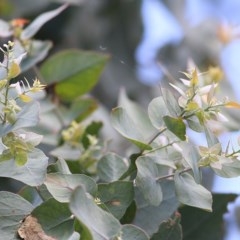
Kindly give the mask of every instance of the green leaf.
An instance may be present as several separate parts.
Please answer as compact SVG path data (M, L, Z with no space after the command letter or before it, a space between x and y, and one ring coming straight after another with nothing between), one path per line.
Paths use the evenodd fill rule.
M141 121L141 119L136 119L138 118L131 119L126 110L120 107L113 109L112 112L111 117L113 126L121 135L129 140L141 149L147 150L151 150L151 146L147 143L150 137L149 133L146 135L144 135L144 127L142 127L138 126L137 121ZM144 126L144 122L140 125Z
M150 103L148 107L148 111L149 117L153 126L154 126L158 129L160 129L164 123L163 120L163 118L164 116L169 114L169 113L166 106L162 96L155 98L150 102Z
M126 163L123 158L114 153L108 153L99 160L97 167L98 175L100 178L102 180L106 182L110 182L118 180L123 174L123 173L127 171L128 167Z
M93 98L87 97L83 97L85 98L79 98L72 102L70 108L66 114L65 117L69 122L70 123L74 120L78 122L81 122L93 112L97 109L97 102Z
M34 209L31 215L37 218L38 222L41 226L46 234L54 237L58 239L59 240L65 240L67 239L73 234L74 230L74 221L72 217L70 216L72 215L68 207L68 204L64 203L60 203L54 199L52 198L43 203L39 206Z
M200 209L188 206L181 207L179 210L182 217L181 223L183 230L183 240L200 240L205 239L203 240L223 239L224 235L223 226L225 225L223 216L227 211L228 203L233 201L238 195L230 194L213 194L213 212L211 213L204 211Z
M156 180L160 175L158 167L159 166L155 164L150 157L139 157L136 162L137 168L137 173L136 184L139 188L143 194L148 203L152 205L157 206L162 202L163 196L161 187L160 183Z
M97 191L97 186L94 180L91 178L85 175L81 174L73 174L75 175L70 174L52 173L53 174L48 174L45 182L44 183L46 186L48 190L53 196L54 198L60 202L69 202L70 198L71 195L75 188L80 185L84 187L85 191L93 195L95 195Z
M29 214L30 214L33 208L33 206L27 201L18 195L13 193L2 191L0 193L0 233L1 239L6 239L16 240L18 239L16 235L17 230L20 226L21 221Z
M158 239L165 240L178 240L182 239L182 228L180 224L180 222L181 218L179 213L177 213L172 220L172 218L166 221L162 222L157 233L154 234L151 238L151 240L160 240Z
M169 131L170 131L176 135L180 140L185 141L186 139L186 127L182 119L180 118L175 118L168 116L164 116L163 119L165 124Z
M73 193L71 199L69 207L72 212L81 223L87 228L88 228L94 240L98 240L111 239L119 233L121 229L121 226L118 220L109 213L103 210L95 204L94 200L90 196L86 194L83 187L79 186Z
M36 125L38 123L39 119L39 103L35 102L31 102L31 103L26 104L22 109L16 116L16 122L13 124L7 124L2 126L0 130L0 137L1 137L12 131L17 130L21 128L31 127Z
M176 197L175 193L175 189L173 181L169 181L167 180L161 182L161 187L163 194L163 199L160 205L156 207L154 206L149 206L149 205L145 200L142 195L140 191L136 190L135 195L137 205L137 209L134 221L132 223L137 226L144 230L150 235L157 232L160 224L165 220L169 219L174 212L175 212L179 205L179 203Z
M180 202L187 205L196 207L201 208L208 211L212 211L212 196L210 192L201 185L196 183L193 177L188 173L182 173L176 172L175 176L174 177L175 184L177 197Z
M116 181L106 184L99 184L98 187L98 197L106 209L112 213L114 217L118 219L122 218L126 210L129 206L133 200L134 196L134 191L133 184L132 182L120 181Z
M41 14L25 28L22 32L20 37L22 40L26 40L29 39L34 36L43 25L50 20L60 14L63 10L67 8L68 5L65 4L58 8L54 10L46 12Z
M24 183L31 186L38 186L42 184L45 179L46 175L46 171L48 163L48 159L44 153L40 150L35 148L29 153L28 154L28 160L25 165L21 166L17 166L14 159L8 160L9 161L0 162L0 177L6 177L15 179Z
M147 234L141 229L133 225L127 224L128 225L123 225L121 231L121 239L124 240L149 240L149 238Z
M90 91L94 87L97 82L102 71L109 57L106 55L98 53L85 51L82 51L75 49L68 50L62 51L54 55L44 62L40 70L43 77L45 81L49 84L53 84L55 92L62 100L67 101L71 101L84 94Z

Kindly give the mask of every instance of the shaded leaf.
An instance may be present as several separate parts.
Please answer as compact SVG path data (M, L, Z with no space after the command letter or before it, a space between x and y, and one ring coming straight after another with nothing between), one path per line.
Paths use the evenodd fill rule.
M173 219L172 218L166 221L162 222L159 228L157 233L154 234L151 238L151 240L181 240L182 238L182 228L180 224L181 217L179 213L176 213Z
M94 240L100 240L111 239L119 233L121 229L121 226L118 220L109 213L103 210L95 204L94 200L88 195L86 193L83 188L79 186L73 193L71 198L70 205L70 209L79 221L88 229L92 236Z
M114 153L108 153L99 160L97 167L98 173L98 177L99 175L100 179L106 182L110 182L118 180L122 175L123 173L127 171L128 167L126 163L123 158Z
M70 174L52 173L53 174L48 174L45 182L44 183L46 186L49 192L52 194L54 198L60 202L69 202L70 198L71 195L75 188L80 185L84 187L85 191L93 195L95 195L97 190L97 186L94 180L91 178L85 175L81 174L73 174L75 175Z
M41 14L28 25L22 32L20 37L22 40L26 40L29 39L35 35L44 24L61 13L64 9L66 9L68 5L65 4L54 10L46 12Z
M165 124L169 131L170 131L176 135L180 140L185 141L186 139L186 127L182 119L180 118L175 118L168 116L164 116L163 119Z
M29 216L26 217L18 230L18 235L22 238L20 239L29 240L55 240L57 239L50 236L47 236L44 231L43 231L41 226L38 222L37 219L29 215Z
M74 101L72 103L69 110L68 111L65 116L65 119L68 119L69 123L73 121L74 120L78 122L80 122L84 120L87 117L95 110L97 109L97 103L95 99L88 97L84 97L86 98L81 98L77 99Z
M177 197L180 202L187 205L196 207L201 208L208 211L212 211L212 196L210 192L201 185L196 183L193 177L188 173L182 173L176 172L175 176L174 177L176 192Z
M46 234L51 236L59 240L65 240L67 239L73 234L74 230L74 221L72 217L70 216L72 215L70 211L69 212L68 204L63 203L59 203L59 202L52 198L44 202L39 206L34 209L32 213L32 216L36 218L44 231Z
M17 240L18 238L16 237L17 229L19 228L21 221L22 220L32 211L33 207L30 203L23 198L16 194L8 192L2 191L0 193L0 235L2 239L8 239Z
M132 182L120 181L116 181L106 184L99 184L98 187L98 197L105 208L109 211L118 219L120 219L124 214L126 210L129 206L133 200L134 196L134 191L133 184Z
M141 229L133 225L127 224L128 225L123 225L121 231L121 239L124 240L149 240L149 238L147 234Z
M182 217L181 223L183 230L183 240L200 240L205 239L203 240L223 239L224 232L223 231L223 227L224 223L223 216L227 211L227 206L229 202L233 201L238 195L230 194L213 194L213 212L211 213L204 211L200 209L188 206L181 207L179 210Z

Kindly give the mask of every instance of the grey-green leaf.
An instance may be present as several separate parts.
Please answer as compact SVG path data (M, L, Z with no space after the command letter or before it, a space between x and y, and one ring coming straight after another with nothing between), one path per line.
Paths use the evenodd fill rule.
M196 207L201 208L208 211L212 211L212 196L210 192L205 188L201 185L196 183L193 177L188 173L182 173L176 172L174 178L176 190L176 194L180 202L187 205Z
M20 226L21 221L29 214L30 214L33 208L33 206L27 201L23 198L16 194L9 192L1 191L0 194L0 238L5 240L9 239L13 240L17 240L17 231Z
M151 146L148 143L148 141L150 138L149 132L147 135L144 135L144 127L140 128L136 122L137 120L141 121L141 119L135 119L137 118L132 119L129 115L126 109L120 108L122 107L118 107L112 110L112 112L111 117L113 126L122 136L126 138L132 142L141 149L146 149L150 150Z
M166 180L168 181L163 181L161 182L161 186L163 194L163 199L160 205L156 207L155 206L151 206L147 203L143 197L143 196L140 191L136 189L135 198L136 198L137 208L136 214L134 219L133 224L138 226L142 229L144 230L150 235L157 232L159 227L160 223L170 218L173 213L175 212L179 205L179 203L176 197L175 193L175 189L173 181L170 181Z
M163 198L162 191L160 183L156 180L159 176L160 174L158 169L158 165L154 163L150 157L139 157L136 162L137 168L137 173L136 184L142 192L145 198L149 204L156 206L160 205L161 202Z
M36 217L39 223L43 229L46 234L54 237L59 240L65 240L67 239L73 234L74 230L74 219L70 216L72 215L68 207L68 204L64 203L60 203L54 199L52 198L43 203L39 206L34 209L32 213L32 216Z
M116 236L117 236L121 229L121 225L118 220L109 213L105 211L98 207L94 201L91 196L86 193L83 187L79 186L73 193L71 199L69 207L72 212L75 216L82 224L89 229L94 240L102 240L111 239Z
M38 123L39 119L39 112L40 106L39 108L39 103L35 102L31 102L31 103L26 104L22 109L16 116L16 122L13 124L7 124L2 126L0 130L0 137L1 137L12 131L17 130L21 128L31 127L36 125Z
M162 96L159 97L155 98L150 102L150 103L148 107L148 111L149 117L153 125L154 126L158 129L160 129L162 127L163 123L163 116L168 115L169 113L166 106Z
M97 186L94 180L91 178L85 175L81 174L71 174L51 173L53 174L48 174L46 179L45 184L48 190L53 196L54 198L60 202L69 202L70 198L71 195L75 188L80 185L84 187L85 191L93 195L95 195L97 190Z
M121 239L124 240L149 240L149 236L141 229L136 226L129 224L125 224L127 225L123 225L121 231Z
M101 180L105 181L106 182L110 182L118 180L127 169L128 167L126 163L123 158L114 153L108 153L100 159L97 166L98 174Z
M134 191L133 184L132 182L122 181L117 181L106 184L99 184L98 187L98 196L102 204L104 204L104 208L105 208L113 214L117 219L121 219L123 216L126 210L129 206L133 200L134 196Z

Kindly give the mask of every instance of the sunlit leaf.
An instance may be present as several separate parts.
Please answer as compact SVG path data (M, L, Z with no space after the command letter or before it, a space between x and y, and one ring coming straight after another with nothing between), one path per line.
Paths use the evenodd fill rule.
M180 202L187 205L196 207L201 208L208 211L212 211L212 196L210 192L205 188L201 185L196 183L193 177L188 173L182 173L176 172L175 176L174 177L175 184L177 197Z

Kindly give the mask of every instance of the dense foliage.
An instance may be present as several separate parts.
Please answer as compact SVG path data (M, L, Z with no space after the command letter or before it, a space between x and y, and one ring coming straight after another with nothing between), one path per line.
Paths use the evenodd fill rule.
M166 88L161 88L161 95L150 102L146 111L128 98L124 91L120 93L118 106L112 110L111 121L114 128L133 145L128 154L121 156L108 151L108 139L102 138L101 131L104 122L89 120L91 115L97 108L97 101L87 94L96 84L109 56L95 52L84 51L75 49L60 51L44 61L39 68L35 65L43 60L52 46L51 42L36 40L34 36L43 24L62 12L68 5L64 5L55 10L44 13L30 23L23 19L15 19L10 22L0 21L1 37L12 39L1 47L4 58L0 66L0 177L17 180L25 184L18 193L7 191L0 191L0 235L2 239L48 239L73 240L77 239L112 240L183 239L181 222L185 222L197 208L208 212L207 218L215 214L214 210L224 213L227 201L232 200L235 196L214 195L202 185L202 170L208 168L221 177L235 177L240 175L239 151L232 148L230 144L224 150L216 135L224 129L218 122L224 122L223 108L240 108L239 104L226 98L217 98L217 91L222 72L217 68L210 68L207 73L200 74L195 66L183 74L184 78ZM188 135L189 131L200 132L206 139L206 146L196 146ZM31 68L35 70L36 76L35 80L19 79L20 73ZM191 235L191 226L189 226L189 239L198 239ZM217 222L213 230L218 234L217 227L221 223ZM191 211L185 205L195 207Z

